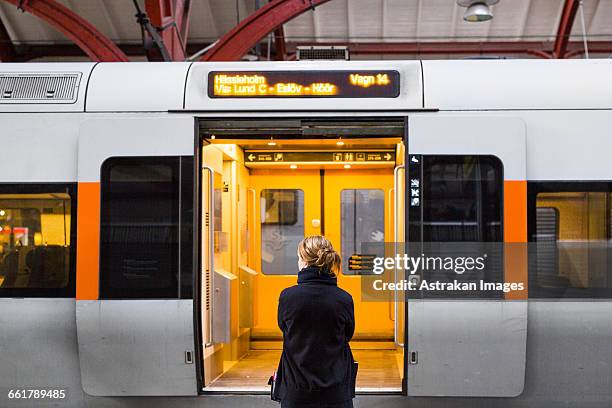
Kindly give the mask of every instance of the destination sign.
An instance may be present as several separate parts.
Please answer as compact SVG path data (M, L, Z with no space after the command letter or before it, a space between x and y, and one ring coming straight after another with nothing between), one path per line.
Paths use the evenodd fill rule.
M208 97L213 98L324 98L328 97L337 98L394 98L399 96L400 90L400 76L398 71L386 71L240 71L226 72L214 71L209 73L208 80Z
M381 150L379 151L347 151L303 152L259 151L245 151L245 161L248 163L299 162L327 162L331 163L338 162L395 162L395 150Z

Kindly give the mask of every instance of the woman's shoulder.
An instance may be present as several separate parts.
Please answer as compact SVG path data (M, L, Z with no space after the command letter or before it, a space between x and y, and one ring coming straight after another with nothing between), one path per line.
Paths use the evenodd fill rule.
M283 289L281 292L279 297L282 298L288 296L289 296L298 289L298 285L294 285Z
M339 294L339 298L343 300L345 302L351 304L353 303L353 300L352 295L343 289L339 287L336 287L337 290Z
M351 304L353 303L353 299L350 293L341 288L337 286L328 286L327 289L333 291L335 296L339 300L344 303ZM298 285L293 285L282 290L278 299L281 300L284 298L289 298L293 296L304 296L304 293L300 293L303 288Z

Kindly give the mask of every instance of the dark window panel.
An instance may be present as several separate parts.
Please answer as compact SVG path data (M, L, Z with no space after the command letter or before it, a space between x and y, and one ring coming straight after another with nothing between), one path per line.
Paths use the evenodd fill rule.
M478 285L480 281L496 283L504 282L503 257L503 164L497 157L488 155L423 155L421 161L422 171L421 176L420 207L409 207L408 211L420 212L416 218L414 214L410 217L409 236L410 241L421 241L423 246L408 244L408 249L412 256L418 256L424 253L428 256L435 256L456 258L469 256L476 257L487 255L486 268L458 276L454 271L430 270L422 272L428 281L451 282L458 278L463 282L472 282ZM422 297L499 298L503 296L502 292L476 290L476 291L447 292L423 291Z
M191 158L191 170L183 172L190 166L189 159L178 157L120 157L108 159L102 166L102 193L100 267L100 295L102 299L133 298L179 298L179 269L185 273L183 294L192 295L192 235L178 230L189 231L192 224L193 162ZM182 176L190 186L181 185ZM182 254L187 251L189 256ZM190 240L184 240L188 235Z
M503 167L498 158L491 156L424 156L423 173L423 242L503 242L502 222L503 214L502 192L503 188Z

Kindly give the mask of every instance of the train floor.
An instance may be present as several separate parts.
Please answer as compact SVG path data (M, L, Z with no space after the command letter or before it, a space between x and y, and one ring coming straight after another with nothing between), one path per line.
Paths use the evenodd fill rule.
M269 378L276 368L281 354L280 349L266 350L251 349L243 358L236 362L205 389L209 391L258 391L269 392L269 387L267 383ZM402 354L392 349L352 349L355 360L359 362L359 368L357 380L357 392L400 392L402 385Z

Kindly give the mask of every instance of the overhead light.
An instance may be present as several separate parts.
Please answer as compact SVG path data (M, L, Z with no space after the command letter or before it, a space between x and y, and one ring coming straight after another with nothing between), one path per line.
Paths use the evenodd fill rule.
M467 9L463 17L464 20L468 22L482 22L491 20L493 17L489 7L495 4L500 0L457 0L458 5L462 7L466 7Z
M344 146L345 143L340 137L337 142L336 141L337 146Z
M268 146L276 146L277 143L276 143L272 137L271 136L269 143L268 141Z
M290 169L297 169L298 166L295 164L291 164L290 167Z
M344 169L350 169L351 167L351 165L349 164L344 164Z
M489 7L486 4L478 3L469 7L464 15L464 20L468 22L482 22L490 20L494 17L493 16L490 11Z
M4 210L0 210L0 216L5 216L6 212Z

